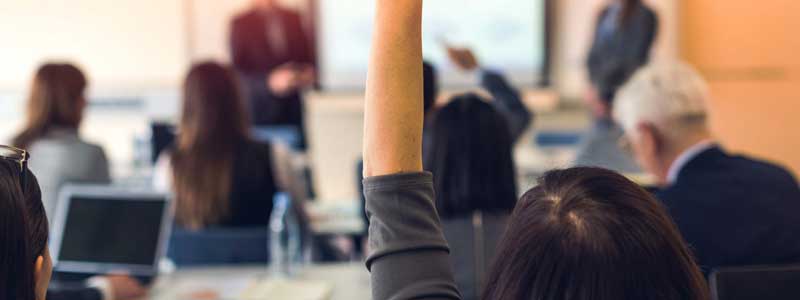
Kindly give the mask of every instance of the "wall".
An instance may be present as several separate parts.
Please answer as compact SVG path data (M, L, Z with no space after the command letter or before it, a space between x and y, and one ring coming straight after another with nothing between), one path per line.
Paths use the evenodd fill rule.
M732 150L762 157L790 166L796 173L800 174L800 120L800 38L796 31L800 26L800 2L793 0L763 0L756 4L751 0L686 0L682 2L681 16L682 54L692 63L698 66L711 83L714 98L711 104L714 132Z

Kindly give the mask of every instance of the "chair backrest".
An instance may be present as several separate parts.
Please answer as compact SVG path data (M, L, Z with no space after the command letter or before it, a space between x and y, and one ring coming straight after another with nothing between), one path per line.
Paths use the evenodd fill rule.
M711 287L713 300L728 300L761 299L781 300L786 299L800 299L800 265L786 265L784 266L763 266L741 267L723 268L716 270L711 274L709 283Z
M258 126L253 128L251 133L254 139L264 142L277 143L283 143L291 149L299 152L303 151L302 146L303 148L302 135L300 129L295 126Z
M270 258L269 247L269 229L265 227L254 227L252 228L208 228L201 231L192 231L179 228L173 229L167 255L179 267L225 265L248 264L267 264Z

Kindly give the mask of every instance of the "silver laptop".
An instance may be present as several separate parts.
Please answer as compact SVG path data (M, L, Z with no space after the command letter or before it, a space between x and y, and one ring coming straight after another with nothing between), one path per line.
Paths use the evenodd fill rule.
M168 195L159 193L104 186L68 186L61 190L55 217L51 225L51 253L53 257L55 271L66 273L95 274L123 273L135 276L156 276L158 272L158 264L165 254L172 223L172 213Z

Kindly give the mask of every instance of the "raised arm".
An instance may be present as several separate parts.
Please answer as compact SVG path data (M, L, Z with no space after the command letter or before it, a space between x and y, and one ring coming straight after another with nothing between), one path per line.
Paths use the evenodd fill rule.
M369 235L370 255L366 262L371 274L373 299L460 299L455 283L448 255L449 250L443 235L433 200L434 194L431 174L422 172L421 145L423 121L421 30L422 0L375 0L378 6L367 85L365 113L364 175L364 190L367 214L370 221Z
M377 12L373 34L372 53L369 65L366 89L365 122L364 137L365 177L393 174L397 173L422 171L421 146L423 119L422 55L421 28L422 0L377 0Z

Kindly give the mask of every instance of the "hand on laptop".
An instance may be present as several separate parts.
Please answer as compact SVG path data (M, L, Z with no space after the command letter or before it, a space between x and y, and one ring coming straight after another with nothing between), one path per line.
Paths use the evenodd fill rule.
M89 286L98 289L103 295L103 300L132 300L144 297L147 293L147 289L141 285L139 281L127 275L108 275L106 276L102 276L92 277L88 282Z
M109 282L111 288L111 292L113 296L113 300L118 300L137 299L146 295L147 289L140 284L139 281L129 276L121 275L112 275L106 277Z

